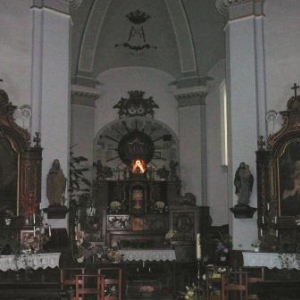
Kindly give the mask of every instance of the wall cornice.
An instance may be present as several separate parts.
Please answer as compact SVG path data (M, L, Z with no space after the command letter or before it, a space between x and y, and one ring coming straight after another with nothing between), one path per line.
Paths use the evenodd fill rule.
M178 107L197 106L201 105L205 105L205 99L207 95L207 87L205 86L199 86L195 87L178 89L174 91L174 95L178 102Z
M251 15L258 16L263 15L263 5L265 1L266 0L216 0L215 5L219 13L224 16L229 20L232 20L244 17Z
M80 7L83 1L84 0L33 0L33 4L32 7L41 8L46 8L63 13L68 14L70 13L70 7L73 7L71 8L76 9Z
M78 85L72 85L71 92L72 99L70 103L85 106L95 107L95 102L100 96L101 95L99 90L91 87L87 87Z

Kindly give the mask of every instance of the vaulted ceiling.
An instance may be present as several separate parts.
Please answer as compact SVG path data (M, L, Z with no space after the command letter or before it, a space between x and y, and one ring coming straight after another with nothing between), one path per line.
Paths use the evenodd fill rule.
M213 0L84 0L80 6L71 12L73 24L72 29L72 70L73 82L94 87L96 78L100 73L113 68L133 66L156 68L170 74L177 79L188 77L205 77L212 67L225 56L224 35L223 31L224 19L217 11Z

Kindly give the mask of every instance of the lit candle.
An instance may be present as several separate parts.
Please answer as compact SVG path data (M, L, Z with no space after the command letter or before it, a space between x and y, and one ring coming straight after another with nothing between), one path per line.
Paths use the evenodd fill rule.
M35 217L35 213L33 213L33 224L35 224L36 218Z
M197 260L200 260L201 258L201 248L200 237L200 233L197 233L196 238L196 256Z

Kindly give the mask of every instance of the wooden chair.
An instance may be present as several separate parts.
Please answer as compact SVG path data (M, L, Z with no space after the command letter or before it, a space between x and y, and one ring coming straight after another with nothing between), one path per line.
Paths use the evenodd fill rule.
M238 271L234 271L223 273L221 279L222 290L221 291L221 300L248 300L248 276L247 272L244 272L240 270Z
M98 274L104 276L104 300L122 300L122 268L120 267L104 267L98 269Z
M257 293L258 284L263 282L265 279L265 271L264 267L246 267L242 269L248 274L248 300L259 300Z
M75 289L76 281L75 276L77 275L81 275L85 274L85 270L84 268L74 267L75 268L70 267L68 268L61 268L60 271L60 283L61 291L66 292L64 293L69 294L69 299L75 299Z
M85 296L88 295L95 295L97 300L104 300L104 277L103 275L95 274L93 275L89 274L85 274L83 275L76 275L75 278L75 300L84 300Z

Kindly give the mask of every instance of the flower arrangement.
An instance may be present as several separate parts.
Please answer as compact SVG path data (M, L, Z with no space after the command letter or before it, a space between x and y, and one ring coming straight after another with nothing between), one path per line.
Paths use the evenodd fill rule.
M122 260L122 256L118 253L118 251L111 248L109 248L107 254L107 259L110 261L114 262L118 262Z
M261 242L261 240L257 239L255 240L253 240L251 244L251 245L254 249L254 251L258 252L260 248Z
M182 293L182 294L186 300L199 300L204 299L203 294L202 288L194 285L192 287L186 286L186 291Z
M109 206L112 212L116 212L120 211L121 207L121 203L118 201L112 201Z
M216 244L216 252L220 254L224 254L226 255L232 247L232 239L230 235L229 234L223 235L220 232L219 235L220 238L215 238L214 240Z
M178 234L176 230L170 229L172 230L170 230L166 233L165 238L168 240L172 240L176 239Z
M156 201L155 203L155 207L154 207L156 211L157 211L161 213L164 211L165 207L165 203L162 201Z
M145 293L150 293L154 292L154 287L150 285L144 285L146 286L141 286L139 290L140 292Z

